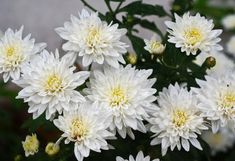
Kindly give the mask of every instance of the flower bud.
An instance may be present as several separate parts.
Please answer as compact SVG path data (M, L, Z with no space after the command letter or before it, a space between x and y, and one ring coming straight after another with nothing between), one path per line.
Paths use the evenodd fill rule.
M49 142L46 147L45 150L45 151L48 155L52 156L58 153L60 149L60 146L54 143L50 142Z
M215 66L216 64L216 59L214 57L210 56L208 57L207 57L205 61L205 65L209 68L211 68Z
M137 60L137 55L133 53L130 53L127 55L127 59L129 63L133 65L136 64Z

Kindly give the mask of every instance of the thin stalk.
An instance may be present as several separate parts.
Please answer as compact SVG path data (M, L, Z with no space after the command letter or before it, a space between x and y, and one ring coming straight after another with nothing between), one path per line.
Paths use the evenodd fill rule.
M93 11L96 12L97 12L97 10L87 3L86 0L81 0L82 3Z
M113 14L113 11L108 0L105 0L106 5L111 13Z
M117 7L115 11L113 12L117 13L119 10L121 6L124 1L124 0L120 2Z

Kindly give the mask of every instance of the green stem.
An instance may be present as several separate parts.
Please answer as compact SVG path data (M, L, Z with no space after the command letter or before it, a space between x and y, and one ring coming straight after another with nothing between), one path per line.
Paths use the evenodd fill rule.
M124 1L124 0L120 2L117 7L115 11L113 12L117 13L119 10L121 6Z
M167 67L173 69L178 69L180 67L171 66L165 63L163 59L164 58L161 58L159 59L162 64Z
M96 12L97 12L97 10L87 3L86 0L81 0L82 3L93 11Z
M108 0L105 0L106 5L111 13L113 14L113 11Z

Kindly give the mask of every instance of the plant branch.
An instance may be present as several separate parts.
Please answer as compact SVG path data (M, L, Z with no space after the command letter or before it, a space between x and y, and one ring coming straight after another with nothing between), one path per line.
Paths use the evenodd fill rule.
M113 14L113 11L108 0L105 0L105 2L110 12Z
M124 0L120 2L117 7L115 11L113 12L117 13L121 6L124 1Z
M93 11L96 12L97 12L97 10L87 3L86 0L81 0L82 3Z

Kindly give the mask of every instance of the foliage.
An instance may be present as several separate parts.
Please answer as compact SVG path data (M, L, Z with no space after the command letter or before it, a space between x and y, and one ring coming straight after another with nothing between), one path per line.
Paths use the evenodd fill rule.
M201 66L197 66L194 62L196 56L188 56L181 54L179 49L177 49L167 41L167 34L162 32L156 23L146 18L149 16L172 18L175 12L181 15L187 11L198 12L211 17L216 20L216 26L221 27L221 18L230 13L234 13L234 8L225 8L213 7L208 4L208 0L197 0L195 3L191 0L175 0L172 4L172 9L170 14L161 6L156 4L152 5L139 0L126 4L124 0L104 0L109 10L106 14L100 14L101 18L109 23L118 23L121 28L126 28L128 32L126 35L129 39L138 59L135 66L140 69L153 69L153 77L157 78L158 82L154 85L158 92L170 84L176 82L186 82L188 87L197 86L195 78L203 79L207 68L210 68L206 62ZM0 96L2 100L0 110L0 160L5 161L11 160L20 161L28 161L32 160L37 161L62 161L75 160L73 152L73 146L61 144L60 152L54 156L49 156L43 151L49 141L56 141L62 133L58 132L50 121L46 121L44 115L33 121L31 116L27 114L27 105L20 100L15 99L16 95L16 91L9 90L3 82L0 83ZM135 142L129 138L123 139L120 138L109 142L117 149L96 153L92 152L90 157L85 159L87 161L104 160L115 160L116 155L126 158L131 154L137 154L138 150L143 150L147 154L154 158L159 158L164 161L175 161L173 160L190 161L194 160L201 161L230 161L234 160L234 154L231 150L225 154L221 153L213 157L210 156L210 149L207 144L202 141L204 151L200 151L193 148L190 152L178 151L169 152L164 158L161 158L160 150L160 146L149 146L151 133L145 134L135 132L136 136ZM137 26L151 31L155 33L160 37L162 41L167 47L163 54L152 57L144 48L145 44L143 38L138 35L139 29ZM25 158L21 143L25 136L30 133L37 133L40 141L40 149L38 154ZM96 9L90 6L86 0L81 0L85 5L92 10L96 11ZM114 3L118 6L115 8L111 8L111 3ZM121 19L116 18L120 15L122 15Z

